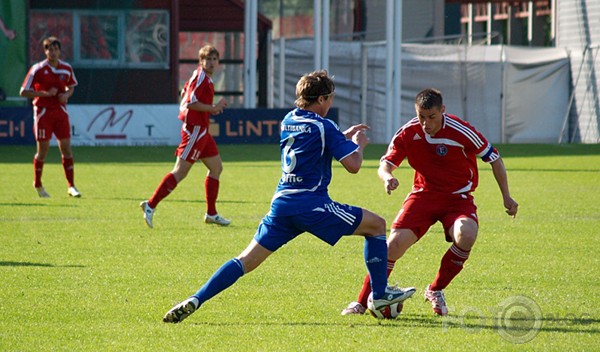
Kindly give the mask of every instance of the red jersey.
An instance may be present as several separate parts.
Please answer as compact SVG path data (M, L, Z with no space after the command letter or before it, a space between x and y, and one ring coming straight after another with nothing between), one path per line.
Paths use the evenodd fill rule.
M181 94L182 98L180 105L180 112L178 118L189 125L199 125L206 128L209 128L209 112L202 112L188 109L187 105L196 102L212 105L214 97L214 87L212 79L199 67L198 69L194 71L190 79L185 84Z
M24 80L21 88L22 90L47 91L56 87L58 91L57 95L50 97L37 97L33 98L33 105L42 108L55 108L64 107L65 104L59 103L58 95L67 91L67 87L75 87L78 83L71 66L66 62L59 60L58 66L54 67L50 65L47 59L32 66L28 72Z
M478 172L476 156L489 163L497 160L500 156L498 152L473 126L453 115L443 114L442 128L433 137L424 132L416 116L398 130L388 147L387 153L381 158L381 162L387 162L398 167L406 157L410 165L415 171L413 187L413 191L428 191L457 194L473 192L478 184Z

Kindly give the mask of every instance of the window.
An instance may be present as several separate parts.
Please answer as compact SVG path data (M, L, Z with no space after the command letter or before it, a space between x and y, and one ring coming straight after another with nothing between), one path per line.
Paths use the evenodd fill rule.
M214 73L212 77L215 89L215 101L222 97L227 99L230 107L243 107L243 55L244 51L243 42L243 33L231 32L179 32L179 88L182 89L184 84L190 77L193 70L197 69L199 64L198 51L203 45L210 44L215 46L220 54L220 65Z
M50 36L56 36L61 41L61 59L71 62L73 59L73 14L70 12L51 12L31 11L31 17L29 23L29 41L30 45L29 52L29 57L32 63L43 60L45 57L42 46L43 40Z
M168 12L159 10L103 11L74 10L69 11L33 10L30 25L31 41L30 56L34 62L40 60L41 43L43 39L51 35L57 36L62 44L62 58L77 67L94 68L169 68L169 33Z

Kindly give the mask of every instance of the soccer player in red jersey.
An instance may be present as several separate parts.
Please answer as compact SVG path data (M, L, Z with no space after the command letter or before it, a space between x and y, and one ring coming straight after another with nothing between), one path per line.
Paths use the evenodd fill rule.
M431 303L434 313L447 316L448 312L443 291L462 269L476 240L478 228L477 208L471 194L478 185L477 157L490 164L503 198L503 203L507 214L515 217L519 206L510 194L505 166L497 150L471 125L455 116L446 113L441 93L434 89L425 89L416 96L415 105L417 116L400 128L392 139L387 152L381 159L378 174L388 194L397 189L400 181L392 174L405 158L415 171L412 190L406 198L391 227L391 233L388 239L388 276L393 269L396 261L403 256L407 249L418 241L435 222L440 221L443 226L446 240L452 244L442 258L439 270L433 281L425 290L425 299ZM364 313L368 296L371 290L368 275L364 282L357 302L353 302L342 311L343 315Z
M34 187L40 197L50 197L42 185L41 179L45 159L48 153L52 134L56 136L62 157L62 163L68 184L67 194L76 198L81 196L74 183L74 165L70 139L71 135L71 129L66 104L74 92L74 88L78 83L72 68L67 62L60 60L61 45L57 37L48 37L42 42L46 59L32 66L24 80L20 92L21 96L33 99L34 115L34 132L37 144L37 151L33 161L34 169Z
M199 66L185 84L181 94L180 112L178 117L183 123L181 133L182 140L175 152L176 162L172 171L166 174L150 199L140 203L146 223L149 227L153 227L153 214L160 201L169 195L186 176L196 161L200 160L209 169L204 184L205 188L206 210L204 222L226 226L230 224L230 220L221 217L216 210L216 204L219 188L219 178L223 168L221 158L215 140L209 133L210 115L219 115L227 105L227 101L223 97L214 105L214 85L211 77L219 65L219 52L213 46L205 45L199 51Z

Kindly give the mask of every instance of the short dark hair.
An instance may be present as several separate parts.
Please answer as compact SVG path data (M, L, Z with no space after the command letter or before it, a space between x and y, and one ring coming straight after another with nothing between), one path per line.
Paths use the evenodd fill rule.
M44 50L46 50L50 47L53 46L57 46L60 51L61 49L61 44L57 37L51 36L43 40L43 42L42 42Z
M434 88L427 88L418 93L415 100L415 105L419 107L427 110L431 109L435 107L440 108L443 106L443 100L442 95L440 91Z

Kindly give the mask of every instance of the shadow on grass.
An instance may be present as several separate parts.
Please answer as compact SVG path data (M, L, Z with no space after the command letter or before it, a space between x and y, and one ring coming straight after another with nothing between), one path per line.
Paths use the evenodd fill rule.
M47 204L41 203L20 203L17 202L13 203L0 203L0 207L5 206L11 207L15 206L32 207L43 207L47 206Z
M0 203L0 207L5 206L12 207L16 206L29 207L44 207L48 206L57 207L64 207L73 208L78 206L76 205L59 204L55 204L37 203L22 203L16 202L12 203L8 202L3 202L5 203Z
M272 196L272 192L265 196L266 200L262 202L258 202L238 200L223 200L219 199L218 202L220 204L266 204L267 210ZM139 207L139 203L144 199L142 198L135 198L113 197L94 197L95 200L110 201L131 201L135 205ZM166 202L173 203L180 203L187 204L185 203L196 204L204 204L205 202L204 198L192 199L175 199L171 198Z
M57 265L45 263L20 262L10 261L0 261L0 267L4 266L11 267L52 267L73 268L83 268L86 266L80 265Z
M482 331L496 331L509 335L507 341L512 336L517 339L534 331L535 335L540 332L584 333L600 334L600 328L592 325L600 324L600 319L586 315L579 317L574 316L565 318L545 317L540 319L530 318L513 318L500 321L498 317L488 316L452 315L444 317L440 317L429 315L402 315L399 319L393 320L387 320L375 321L378 327L396 329L400 326L422 328L441 329L442 333L450 329L462 329L471 333ZM259 321L250 323L240 322L185 322L192 325L203 326L238 326L242 325L253 326L342 326L354 328L370 328L374 326L372 321L366 324L352 318L345 322L277 322Z
M600 333L600 326L592 327L592 325L600 324L600 319L595 318L588 314L584 314L580 316L568 315L562 318L558 317L550 316L538 318L534 317L504 318L497 316L476 315L451 315L444 317L435 317L420 315L407 315L395 321L400 322L410 322L410 326L435 327L445 329L454 328L458 328L467 330L471 332L476 332L480 330L492 330L496 331L500 330L517 333L525 333L535 329L541 332L572 332Z

